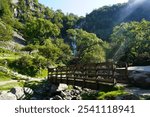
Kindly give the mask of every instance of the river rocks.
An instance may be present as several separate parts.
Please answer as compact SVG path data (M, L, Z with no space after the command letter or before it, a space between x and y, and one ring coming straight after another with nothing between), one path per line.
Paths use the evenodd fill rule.
M4 91L0 93L0 100L17 100L16 96L10 92Z
M34 91L32 89L28 87L25 87L23 88L25 95L33 95Z
M131 82L137 86L143 87L146 88L150 88L150 72L146 71L132 71L129 76Z
M66 84L59 84L58 89L57 87L57 91L62 91L68 89L68 85Z
M61 96L57 95L51 98L49 99L52 100L63 100Z
M74 85L73 89L68 89L70 90L66 89L64 91L64 89L60 91L55 92L54 96L51 97L50 100L58 100L56 99L61 100L82 100L82 95L86 93L94 92L95 91L85 88L82 89L81 87L75 86Z
M25 98L24 89L21 87L17 87L13 88L9 91L12 93L16 96L17 99L24 99Z
M29 96L30 98L33 94L34 93L33 90L27 87L22 88L24 87L15 87L11 89L9 90L11 91L4 91L0 92L0 100L21 100L28 99Z

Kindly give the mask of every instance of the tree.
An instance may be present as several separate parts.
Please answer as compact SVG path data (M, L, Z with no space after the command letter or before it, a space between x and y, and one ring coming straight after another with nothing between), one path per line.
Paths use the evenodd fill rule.
M45 40L44 45L40 47L39 48L39 53L43 56L48 60L52 62L50 63L53 64L55 63L55 65L58 59L61 54L61 52L60 48L59 48L55 45L54 45L50 39L46 39L48 40Z
M54 45L55 44L60 50L61 55L60 53L58 60L57 58L57 63L61 63L66 64L71 60L72 56L72 52L69 45L63 42L65 41L62 39L56 39L52 41Z
M54 16L54 11L51 9L47 7L46 6L44 13L46 19L51 20L52 20L52 19Z
M79 58L79 62L85 62L83 63L94 62L101 62L105 60L105 54L103 45L103 41L96 36L95 34L86 32L81 29L71 29L67 30L68 35L68 39L70 43L71 46L72 44L72 49L74 53L75 57Z
M66 37L67 33L66 31L69 29L71 29L75 28L75 26L79 18L79 17L71 13L72 14L68 14L63 17L63 27L61 31L62 37Z
M32 43L33 44L38 43L42 44L43 43L45 39L51 38L55 38L55 37L59 36L60 32L59 28L54 24L49 21L44 19L39 18L35 19L37 18L33 19L32 21L29 21L26 23L24 32L25 38L26 38L28 43Z
M144 64L145 61L145 64L149 64L150 60L150 52L149 54L150 46L150 22L145 20L140 21L142 22L138 22L124 23L120 25L115 27L111 36L113 47L114 51L116 51L114 58L115 59L122 61L125 61L134 64ZM143 54L143 58L142 56Z
M57 25L60 29L63 28L63 20L64 14L61 10L57 10L56 12L55 10L54 16L52 20L53 23Z
M7 41L12 39L13 34L12 27L4 23L4 22L0 20L0 41Z
M24 56L20 58L19 59L12 62L9 66L12 68L16 69L19 73L33 77L36 76L36 75L42 68L45 69L47 62L47 61L44 57L40 56L33 57L29 56Z
M0 3L0 17L5 23L10 25L13 26L13 14L10 7L10 0L1 0Z
M30 53L28 54L31 54L31 52L37 49L38 49L37 45L34 45L30 44L26 46L21 49L22 51L26 51Z

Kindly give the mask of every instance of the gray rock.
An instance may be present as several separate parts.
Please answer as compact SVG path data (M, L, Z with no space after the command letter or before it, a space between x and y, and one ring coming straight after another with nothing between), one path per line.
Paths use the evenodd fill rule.
M89 92L91 90L87 88L82 89L86 92Z
M81 92L82 92L82 88L78 86L74 86L74 89L79 90Z
M21 87L17 87L13 88L9 91L12 93L16 96L17 99L24 99L25 98L24 89Z
M72 97L72 100L82 100L82 97L79 95L77 96Z
M63 91L67 89L68 89L68 85L64 84L59 84L57 91Z
M52 100L63 100L61 96L57 95L51 98L49 99Z
M30 88L26 87L22 88L24 89L24 93L27 95L33 95L34 91Z
M17 100L16 96L10 92L8 92L4 91L0 93L0 100Z
M54 93L57 92L57 88L59 88L55 85L51 85L50 92L50 93Z
M82 93L78 90L75 90L76 95L77 94L78 94Z
M150 72L140 71L136 72L138 71L132 71L129 76L130 79L132 83L136 84L138 86L145 87L149 87L150 89Z
M75 91L73 89L70 93L71 95L75 95Z
M62 97L66 97L67 95L65 92L61 91L60 96Z
M66 100L72 100L73 97L70 95L71 96L67 96L63 99Z

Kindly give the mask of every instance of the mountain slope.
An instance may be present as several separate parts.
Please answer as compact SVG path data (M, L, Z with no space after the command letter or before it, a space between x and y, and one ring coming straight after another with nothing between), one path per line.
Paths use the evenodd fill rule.
M122 4L118 4L111 6L105 6L94 11L87 15L86 16L86 17L79 20L78 23L77 27L82 28L87 31L90 32L94 33L99 37L100 37L104 40L105 40L109 41L110 33L111 35L114 26L118 25L123 22L137 21L141 21L142 19L149 20L150 20L150 13L149 15L150 9L150 1L148 0L131 0L127 3Z

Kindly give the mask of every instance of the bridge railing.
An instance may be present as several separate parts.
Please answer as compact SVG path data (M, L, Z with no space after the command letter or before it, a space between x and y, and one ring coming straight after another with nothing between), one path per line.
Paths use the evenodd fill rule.
M51 83L64 83L72 85L80 85L83 87L88 87L88 85L92 85L97 87L98 88L101 82L102 83L116 84L116 82L123 82L127 80L127 68L120 68L120 69L114 64L110 62L106 62L104 63L100 63L86 64L74 65L70 66L66 66L54 68L48 68L48 78Z

